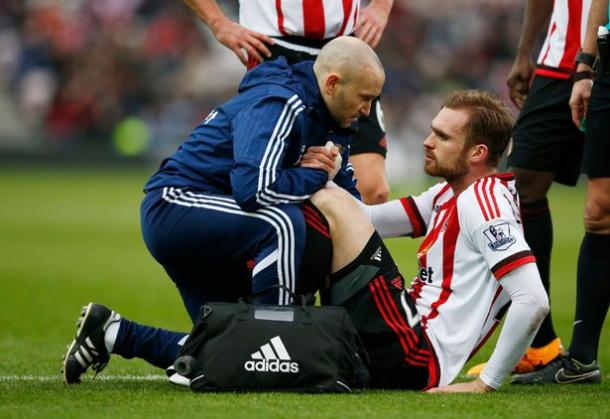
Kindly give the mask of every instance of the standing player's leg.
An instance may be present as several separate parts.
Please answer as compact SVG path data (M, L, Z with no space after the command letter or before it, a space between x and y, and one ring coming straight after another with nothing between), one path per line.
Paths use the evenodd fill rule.
M521 200L521 211L525 237L535 256L542 281L550 300L551 273L550 269L553 238L553 225L547 197L552 181L571 186L575 185L579 177L582 157L583 135L572 123L569 102L572 84L570 80L565 80L536 76L521 113L517 121L513 135L513 150L509 158L509 165L514 167L517 185ZM516 368L517 372L523 373L541 368L559 357L563 349L554 329L550 312L543 322L535 337L531 347Z
M572 84L570 80L563 80L536 76L529 94L517 121L513 135L513 150L509 157L509 164L516 175L516 184L521 200L521 212L524 231L524 235L534 254L543 284L550 300L550 271L553 236L553 226L547 196L553 181L571 186L575 185L579 176L582 156L583 134L572 124L569 103ZM550 363L561 354L562 348L553 326L551 312L543 322L534 339L532 346L515 370L521 373L530 371Z
M555 177L555 173L547 171L538 171L516 167L509 168L515 175L517 188L521 202L521 215L525 237L536 258L536 262L543 284L548 296L550 297L550 270L553 239L553 224L547 196L549 190ZM551 360L559 354L559 342L552 323L552 317L550 312L545 318L532 343L532 348L546 348L550 344L549 349ZM537 365L521 365L517 368L517 372L525 372L523 368L528 369ZM541 358L547 358L544 353ZM547 352L544 349L540 352Z
M581 246L578 259L576 308L572 339L569 351L569 358L575 360L584 365L596 365L600 336L610 302L610 177L589 178L587 185L587 194L584 215L585 233Z
M584 214L585 233L579 253L577 273L577 287L575 320L573 328L573 334L568 356L550 364L539 370L519 377L522 384L583 383L601 383L601 373L597 359L600 335L610 302L610 224L610 167L607 163L607 157L610 153L610 144L607 140L610 129L610 77L604 77L599 71L589 101L589 111L587 115L587 128L583 164L584 172L588 175L587 192Z
M565 365L564 374L572 378L579 377L580 382L601 382L601 375L597 359L601 332L610 303L610 168L606 159L610 152L610 143L607 136L610 131L610 76L605 76L599 71L590 98L587 119L586 143L584 162L584 171L588 176L586 202L584 210L585 234L581 245L578 262L576 311L572 339Z
M354 170L354 175L357 180L357 187L362 196L363 203L376 204L386 202L389 196L389 187L385 171L385 159L387 152L387 145L380 101L378 97L372 104L370 115L359 119L359 130L354 139L350 152L350 162Z

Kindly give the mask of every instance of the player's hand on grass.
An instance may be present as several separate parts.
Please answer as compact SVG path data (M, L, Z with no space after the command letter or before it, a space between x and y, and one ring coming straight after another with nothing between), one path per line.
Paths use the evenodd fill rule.
M373 48L377 46L379 42L387 24L389 15L392 5L392 1L372 1L369 5L361 10L358 19L358 23L355 29L356 36L360 39L365 42Z
M528 55L516 57L506 82L509 90L509 95L511 100L519 110L521 110L527 96L531 79L534 73L535 67L533 62Z
M569 103L571 110L572 120L577 127L580 127L583 119L587 113L589 100L593 84L593 81L589 79L583 79L585 80L576 81L573 86Z
M479 378L472 381L463 383L458 383L440 387L433 388L427 391L429 393L485 393L495 391L494 389L486 384Z
M335 146L330 147L320 146L310 146L301 159L300 166L310 168L322 170L326 172L329 176L329 180L333 179L335 172L335 162L339 154L339 149Z
M221 18L211 26L213 34L221 43L234 52L243 65L247 65L248 59L242 50L246 50L249 55L253 57L259 62L264 61L262 56L269 57L272 55L266 44L274 44L273 39L266 35L248 29L227 18Z

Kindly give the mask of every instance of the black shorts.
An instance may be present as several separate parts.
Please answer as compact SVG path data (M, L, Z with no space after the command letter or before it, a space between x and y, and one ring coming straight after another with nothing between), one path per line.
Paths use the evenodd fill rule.
M583 172L587 174L590 178L603 177L610 177L610 76L604 77L602 73L598 71L593 87L589 103L588 112L585 125L586 133L585 148L583 164Z
M405 291L403 278L396 269L394 274L385 277L381 274L341 305L347 309L370 357L371 388L396 388L420 390L437 386L440 375L436 358L416 316L417 312L413 300ZM412 315L408 317L403 306L401 294L407 304ZM409 318L415 318L416 323L412 320L409 325Z
M366 153L375 153L380 155L385 158L387 153L387 144L385 134L385 128L380 100L380 98L376 98L372 103L370 115L366 117L360 117L359 121L359 127L350 149L350 155L356 155ZM307 60L315 60L316 56L303 52L293 50L275 44L268 47L272 54L269 61L281 56L285 57L288 63L291 64ZM283 38L293 43L315 48L321 48L325 42L321 42L298 37Z
M572 88L572 80L564 80L541 76L535 76L523 108L517 120L513 133L512 148L509 152L508 161L509 166L538 171L554 172L556 182L572 186L576 184L580 174L584 141L584 135L572 122L569 101Z

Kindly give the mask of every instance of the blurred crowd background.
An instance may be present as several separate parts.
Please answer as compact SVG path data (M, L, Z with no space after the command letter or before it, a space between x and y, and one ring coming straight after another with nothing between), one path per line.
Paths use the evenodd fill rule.
M24 154L81 156L94 155L104 158L134 156L156 160L173 151L192 129L213 107L234 94L245 69L233 54L218 43L208 30L182 1L152 0L1 0L0 5L0 155ZM524 2L516 0L395 0L388 27L377 50L386 69L387 79L382 98L390 151L388 165L390 181L420 173L421 142L428 132L430 122L447 92L459 88L481 88L493 91L508 101L505 80L511 66L521 24ZM237 20L237 0L219 1L227 14Z

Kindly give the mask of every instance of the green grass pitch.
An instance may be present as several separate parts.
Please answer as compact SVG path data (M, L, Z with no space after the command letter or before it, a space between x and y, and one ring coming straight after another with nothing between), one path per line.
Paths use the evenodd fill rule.
M139 204L148 171L18 168L0 168L0 401L0 417L157 417L161 416L234 417L422 417L563 417L610 418L610 326L606 325L599 348L604 382L600 385L548 386L531 388L504 386L498 393L483 395L430 395L417 392L375 391L350 395L241 394L193 394L186 389L170 385L162 376L162 372L138 360L131 361L115 358L94 382L89 375L80 386L65 386L60 379L60 358L75 331L75 321L81 306L91 301L103 302L133 320L177 330L187 330L189 322L174 286L144 248L139 229ZM565 345L569 344L574 309L576 260L582 234L582 209L584 189L555 186L551 194L555 233L552 275L552 308L555 325ZM408 277L415 271L414 251L418 242L403 239L388 242L403 272ZM485 360L493 347L489 343L469 365ZM423 186L404 189L419 193Z

